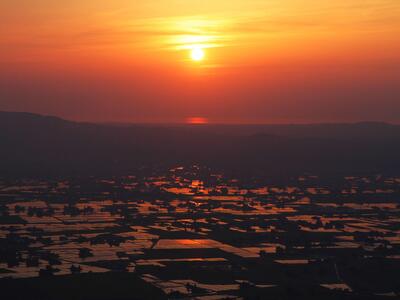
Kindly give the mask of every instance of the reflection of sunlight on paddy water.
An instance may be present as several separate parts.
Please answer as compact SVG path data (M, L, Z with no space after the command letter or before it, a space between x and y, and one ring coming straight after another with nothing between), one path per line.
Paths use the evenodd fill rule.
M173 174L144 178L146 185L132 182L124 178L126 185L133 186L144 195L148 196L154 186L171 194L156 194L158 197L127 197L120 200L118 192L107 197L103 193L89 193L76 202L75 206L81 210L88 206L93 207L93 212L87 215L81 214L74 216L62 213L65 205L51 200L36 200L30 201L23 197L7 205L11 216L18 216L30 224L12 224L12 232L21 237L36 238L35 234L39 232L38 236L47 239L48 245L38 239L30 245L59 255L62 264L56 267L61 270L59 274L69 274L71 264L79 264L84 271L102 272L109 271L98 261L106 261L111 265L120 260L126 262L128 256L132 259L131 263L144 266L157 264L168 268L177 263L229 263L229 257L233 254L243 258L258 258L261 250L270 255L275 255L277 247L284 248L282 241L271 240L266 243L256 239L251 239L245 244L240 243L242 237L261 236L265 239L286 234L328 235L335 237L331 244L313 243L312 248L316 250L341 248L341 250L358 249L361 245L370 252L383 241L395 246L400 244L399 230L390 230L399 222L395 214L400 210L395 201L361 203L351 198L345 198L350 202L339 205L331 199L320 197L330 193L329 188L316 186L310 187L276 186L263 184L258 187L249 189L237 180L229 180L221 175L213 177L213 182L209 183L202 177L192 173ZM23 262L18 266L10 267L2 263L0 268L8 271L0 276L27 277L37 276L39 269L44 267L49 263L41 259L38 267L26 267ZM77 243L78 238L93 238L104 232L113 232L124 240L120 245L111 247L107 244L92 245L87 241ZM21 206L47 209L50 205L54 210L54 216L28 216L26 211L15 213L16 204ZM360 233L368 233L373 231L382 234L374 243L368 245L354 238ZM219 290L232 289L239 285L203 285L197 285L210 290ZM124 184L117 188L118 180L103 180L101 184L110 189L124 190ZM179 257L169 258L167 253L188 253L190 249L201 249L189 258ZM90 249L95 255L84 259L79 256L79 249L84 247ZM238 239L233 242L227 242L215 233L219 230ZM10 224L0 225L0 236L4 238L10 233ZM184 282L170 280L164 287L175 290L174 286L184 286ZM334 228L323 228L329 222L340 223L344 227ZM287 223L294 224L300 222L293 232L281 224ZM133 219L124 224L123 214L129 215ZM379 191L384 195L392 189L382 187ZM146 258L147 253L155 253L163 258L150 255ZM317 227L316 215L323 226ZM41 184L29 183L30 189ZM308 258L303 256L299 256L303 262ZM30 199L42 199L36 195ZM119 257L117 253L124 253L124 257ZM206 257L205 252L214 257ZM399 259L395 254L391 259ZM175 172L184 172L183 168ZM379 218L381 212L383 217Z
M206 239L180 239L174 240L166 239L162 239L157 242L155 249L198 249L216 248L228 252L238 255L242 257L259 257L259 255L246 250L222 243L214 240Z

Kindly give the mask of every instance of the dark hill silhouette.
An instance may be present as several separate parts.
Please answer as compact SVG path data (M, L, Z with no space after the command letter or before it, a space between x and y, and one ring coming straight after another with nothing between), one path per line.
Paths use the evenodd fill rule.
M179 125L136 125L122 126L73 122L54 117L43 116L27 113L0 112L0 154L2 158L0 162L0 176L73 175L132 172L138 168L145 166L199 163L212 167L243 172L281 173L326 172L395 172L400 166L400 126L381 123L295 125L209 125L201 126Z

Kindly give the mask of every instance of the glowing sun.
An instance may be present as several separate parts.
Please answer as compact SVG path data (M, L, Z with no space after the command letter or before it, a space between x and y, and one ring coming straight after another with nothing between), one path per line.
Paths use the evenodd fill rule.
M191 54L191 59L195 61L200 61L204 59L205 55L205 54L204 50L200 47L195 47L191 49L191 51L190 56Z

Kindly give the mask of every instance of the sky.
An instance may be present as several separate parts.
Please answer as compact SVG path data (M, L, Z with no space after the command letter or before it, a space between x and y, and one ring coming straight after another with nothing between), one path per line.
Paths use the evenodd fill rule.
M379 121L400 123L400 0L394 0L112 0L0 0L0 111L24 111L57 116L73 120L101 122L166 123L178 123L193 119L198 123L301 123Z

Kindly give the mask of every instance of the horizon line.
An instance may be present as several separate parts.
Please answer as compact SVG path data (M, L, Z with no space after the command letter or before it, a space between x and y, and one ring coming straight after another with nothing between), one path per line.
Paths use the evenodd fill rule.
M331 121L333 120L321 121L295 121L259 122L233 122L211 121L206 117L207 121L203 123L191 123L183 120L181 121L170 121L172 122L164 121L109 121L77 119L59 116L50 114L25 111L16 111L0 110L1 113L27 114L42 117L57 118L66 121L80 123L86 123L102 125L122 125L126 126L139 125L152 125L175 126L190 126L194 127L215 126L277 126L281 125L292 126L305 125L303 126L312 125L351 125L368 123L373 124L383 124L396 126L400 126L400 121L367 120L356 120L352 121L346 120Z

